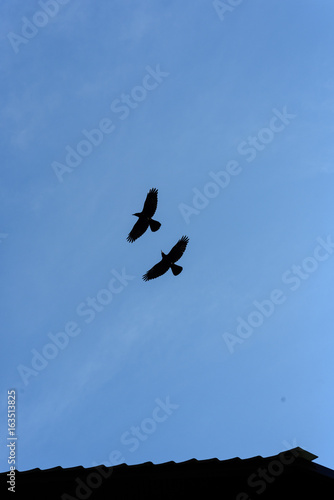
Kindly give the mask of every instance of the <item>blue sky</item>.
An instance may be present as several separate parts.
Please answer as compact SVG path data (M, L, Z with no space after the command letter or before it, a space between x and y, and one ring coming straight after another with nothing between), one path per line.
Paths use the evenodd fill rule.
M333 468L333 276L334 272L333 179L333 87L333 2L264 0L244 1L224 12L208 1L74 1L51 3L12 1L0 5L1 51L1 209L0 228L2 353L1 372L1 471L7 470L7 390L16 389L17 423L16 465L19 470L80 465L179 461L194 459L269 456L297 445L319 456L318 463ZM185 269L177 278L170 271L159 279L145 283L140 277L160 259L160 250L167 252L183 234L191 239L180 263ZM125 240L151 187L159 189L159 203L155 218L163 224L157 233L148 232L132 245Z

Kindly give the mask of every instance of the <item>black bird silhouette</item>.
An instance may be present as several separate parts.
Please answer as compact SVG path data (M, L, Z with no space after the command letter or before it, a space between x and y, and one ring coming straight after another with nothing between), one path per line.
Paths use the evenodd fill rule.
M188 236L182 236L171 250L167 255L161 251L162 258L161 261L151 268L147 273L143 275L143 280L146 281L157 278L167 272L170 267L175 277L180 274L183 268L174 263L179 260L183 254L185 250L189 240Z
M160 229L161 223L152 219L157 207L158 197L158 191L156 188L152 188L148 193L144 204L142 212L131 214L138 217L137 221L133 227L126 240L132 243L137 239L144 234L148 227L154 232Z

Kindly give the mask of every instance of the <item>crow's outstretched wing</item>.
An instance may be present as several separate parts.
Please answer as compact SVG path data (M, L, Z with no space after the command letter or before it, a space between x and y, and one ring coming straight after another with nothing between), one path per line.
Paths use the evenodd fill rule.
M145 233L149 225L148 221L141 218L139 218L133 227L127 238L127 241L132 243L133 242Z
M156 210L158 201L158 189L154 188L152 188L148 193L143 207L142 214L150 218L153 216Z
M173 263L179 260L183 254L190 239L186 236L182 236L171 250L168 255L169 260Z
M143 275L143 280L146 281L157 278L165 273L166 273L170 266L169 265L164 258L162 260L150 269L147 273Z

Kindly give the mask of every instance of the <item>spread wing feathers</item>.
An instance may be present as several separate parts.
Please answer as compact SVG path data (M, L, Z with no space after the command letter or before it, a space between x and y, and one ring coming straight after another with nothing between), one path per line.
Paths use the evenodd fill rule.
M139 218L133 227L127 238L127 241L132 243L133 242L145 233L149 225L149 221L145 220L146 219Z
M157 278L165 273L166 273L170 266L168 262L164 259L162 259L162 260L152 267L147 273L143 275L143 280L146 281Z
M156 210L158 201L158 189L154 188L152 188L148 193L143 207L142 214L150 218L153 216Z
M190 239L186 236L182 236L174 246L171 250L168 255L169 260L173 263L179 260L183 254Z
M171 250L168 255L164 255L161 261L154 266L143 276L143 280L146 281L156 278L164 274L171 266L172 273L176 276L181 273L183 268L175 264L174 265L175 261L179 260L183 254L190 239L186 236L182 236L176 244Z

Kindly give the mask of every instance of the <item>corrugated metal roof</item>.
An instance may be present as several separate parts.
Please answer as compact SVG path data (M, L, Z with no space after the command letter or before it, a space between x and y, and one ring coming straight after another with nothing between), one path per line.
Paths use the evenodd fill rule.
M257 456L245 459L235 458L222 461L216 458L204 460L192 459L177 463L173 461L157 464L150 462L133 465L122 464L112 467L99 466L87 468L81 466L63 469L61 466L43 470L38 468L23 472L16 471L16 490L15 499L30 498L48 500L58 499L65 500L81 499L128 498L175 498L182 492L182 497L194 494L200 494L206 498L230 498L234 500L251 500L260 496L260 500L281 498L294 500L302 495L317 498L329 488L334 492L334 471L312 462L317 456L298 447L270 457ZM6 488L7 473L1 473L0 478L1 492Z

